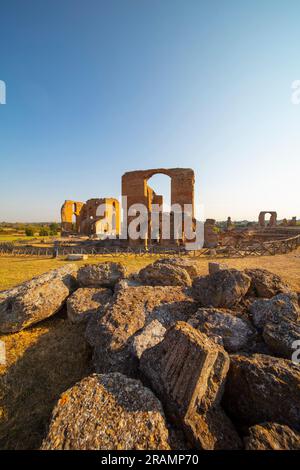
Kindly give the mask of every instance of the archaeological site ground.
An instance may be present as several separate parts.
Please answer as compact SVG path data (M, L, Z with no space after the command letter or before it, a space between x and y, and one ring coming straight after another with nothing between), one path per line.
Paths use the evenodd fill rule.
M194 170L177 168L127 172L122 178L122 192L129 216L124 229L124 200L104 196L83 202L66 200L61 207L61 224L56 235L38 234L6 236L0 245L0 337L1 352L0 379L0 445L2 449L85 450L300 450L300 226L295 218L278 221L276 212L260 212L256 221L240 224L229 219L221 224L208 218L202 226L203 239L200 247L189 244L184 219L180 219L180 237L175 229L175 219L179 212L189 208L193 230L197 223L194 211ZM171 177L171 212L165 216L162 196L155 193L146 181L155 173L164 173ZM134 204L145 205L147 217L131 213L130 209ZM130 222L138 226L139 238L130 239ZM163 223L170 221L170 238L163 238ZM154 232L152 214L155 210L158 223Z

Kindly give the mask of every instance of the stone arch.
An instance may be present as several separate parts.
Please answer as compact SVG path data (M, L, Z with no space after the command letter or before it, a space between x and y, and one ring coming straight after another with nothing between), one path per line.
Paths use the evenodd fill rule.
M154 174L165 174L171 178L171 205L179 205L183 212L185 204L190 204L192 209L192 215L194 218L194 185L195 179L193 170L188 168L175 168L171 169L159 168L158 169L140 170L125 173L122 177L122 197L127 196L127 209L134 204L144 204L148 210L149 215L151 212L151 202L153 199L159 200L160 195L154 195L152 188L148 185L148 181ZM140 240L134 241L129 239L129 244L144 243L144 240ZM128 217L128 225L130 222L133 217Z
M275 211L261 211L259 215L259 217L258 222L260 227L265 228L266 226L266 222L265 218L267 214L270 214L270 219L268 225L270 227L275 227L277 224L277 212Z
M163 243L162 235L163 223L163 217L166 222L171 216L171 180L170 176L165 173L159 173L155 172L155 173L147 178L147 188L148 206L149 210L154 217L155 215L155 222L150 217L148 220L148 238L151 242L153 244ZM166 201L165 198L165 192L163 191L158 195L156 187L157 180L154 180L156 176L161 177L168 179L168 184L169 188L168 195L168 210L164 206ZM154 184L154 188L152 187Z

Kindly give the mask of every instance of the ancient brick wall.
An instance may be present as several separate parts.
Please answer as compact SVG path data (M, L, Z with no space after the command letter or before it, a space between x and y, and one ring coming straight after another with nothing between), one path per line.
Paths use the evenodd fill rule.
M97 227L96 222L107 217L109 221L108 226L114 226L117 236L120 232L120 213L119 200L112 198L91 198L86 203L69 200L65 201L61 209L61 214L62 234L67 235L72 233L76 233L88 236L97 233ZM103 216L97 216L97 209L102 204L104 204L105 207ZM75 214L76 220L75 228L72 219Z
M177 168L170 169L158 168L160 169L155 169L127 172L122 177L122 196L127 196L127 209L134 204L143 204L147 207L149 215L151 214L152 204L163 203L163 199L161 195L157 195L148 185L147 182L154 174L165 174L171 178L171 205L178 204L184 210L184 204L190 204L192 208L192 214L194 217L194 183L195 179L193 169ZM129 240L129 244L143 244L144 240L136 240L138 241ZM128 223L135 217L128 217ZM150 226L148 229L148 238L150 238Z
M81 213L84 203L82 202L70 200L66 200L61 208L61 217L62 235L67 234L73 232L78 232L80 224L80 219ZM76 220L74 228L73 224L73 218L74 214Z
M268 225L269 227L273 227L276 226L277 222L277 213L274 211L261 211L259 215L259 218L258 222L260 227L265 227L266 225L265 217L268 213L271 216Z

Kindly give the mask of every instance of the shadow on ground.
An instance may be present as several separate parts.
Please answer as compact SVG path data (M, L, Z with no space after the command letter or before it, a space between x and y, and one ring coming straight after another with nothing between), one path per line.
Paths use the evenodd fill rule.
M0 366L0 449L36 449L40 447L53 408L61 393L91 372L91 351L84 338L85 325L79 324L73 325L66 318L65 311L52 318L47 320L38 326L22 332L0 338L7 344L8 365L4 370ZM13 355L19 346L25 348L16 359L9 361L10 351Z

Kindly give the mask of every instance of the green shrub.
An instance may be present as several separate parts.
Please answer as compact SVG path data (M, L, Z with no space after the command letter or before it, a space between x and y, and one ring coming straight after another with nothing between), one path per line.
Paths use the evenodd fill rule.
M39 236L48 236L49 234L49 232L47 228L41 228L39 232Z
M57 223L51 223L49 226L50 231L50 235L57 235L59 228L59 224Z
M25 230L26 237L27 236L29 237L34 236L34 231L32 227L26 227Z

